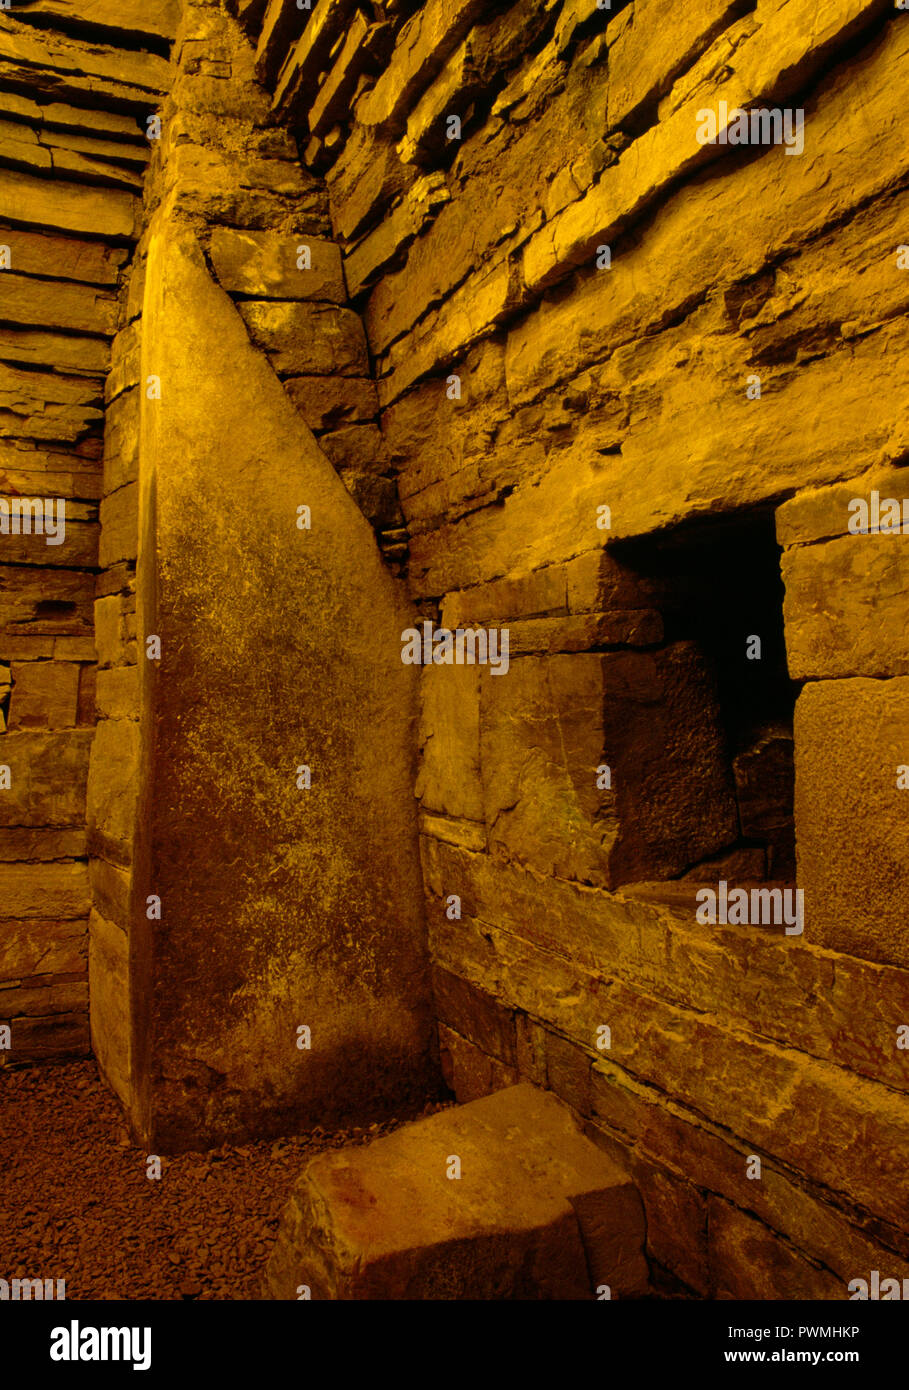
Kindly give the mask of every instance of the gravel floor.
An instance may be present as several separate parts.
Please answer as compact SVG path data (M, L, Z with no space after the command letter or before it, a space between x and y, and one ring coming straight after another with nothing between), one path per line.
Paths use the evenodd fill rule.
M263 1296L264 1272L281 1212L305 1155L346 1144L366 1142L397 1127L396 1121L344 1133L306 1135L162 1159L161 1180L146 1177L146 1152L130 1142L117 1101L99 1078L94 1061L0 1071L0 1278L65 1278L68 1299L251 1299Z

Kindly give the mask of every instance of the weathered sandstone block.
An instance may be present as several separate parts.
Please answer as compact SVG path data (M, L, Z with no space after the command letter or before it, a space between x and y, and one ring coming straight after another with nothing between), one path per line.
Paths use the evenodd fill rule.
M244 231L217 227L212 234L211 260L220 283L226 291L258 298L289 300L320 300L343 304L347 298L340 250L334 243L302 234ZM298 267L299 246L308 246L312 264L307 268Z
M354 0L337 0L334 4L320 6L308 17L300 11L291 14L280 0L270 0L260 31L256 54L257 68L262 76L278 73L274 89L274 108L283 115L294 115L301 107L304 112L311 99L319 76L327 68L329 58L342 34ZM301 20L306 21L303 33L299 34ZM294 40L288 50L288 39Z
M4 737L1 761L11 768L11 787L0 794L0 826L79 826L84 823L85 791L92 734L89 729L62 732L12 732Z
M309 1284L314 1298L457 1299L595 1299L599 1285L609 1284L613 1297L633 1297L647 1291L647 1271L642 1252L644 1233L640 1198L626 1175L579 1133L572 1115L551 1096L524 1084L413 1123L363 1149L351 1149L317 1157L308 1164L285 1211L267 1276L272 1297L295 1298L299 1284ZM453 1158L460 1160L460 1178L448 1177Z
M338 469L352 468L365 474L380 475L389 471L389 460L383 436L376 424L351 424L327 433L320 437L320 447Z
M6 364L0 368L0 409L22 416L18 433L38 439L43 436L61 439L68 436L70 419L79 423L76 438L101 419L100 412L92 408L101 405L97 382L90 377L29 371ZM54 428L60 431L65 426L67 433L49 433Z
M167 89L169 75L167 59L148 52L123 48L112 48L97 42L91 43L19 23L7 15L0 15L0 56L14 72L18 69L31 77L29 88L33 95L41 92L54 98L68 92L92 95L97 105L125 105L142 110L154 104L155 98Z
M498 1002L493 995L479 989L461 977L436 966L432 973L433 996L438 1017L453 1030L476 1043L486 1053L510 1066L516 1063L517 1055L514 1013Z
M424 669L421 681L421 762L415 793L421 800L424 809L478 822L483 821L484 811L480 774L479 669L468 665L448 667L429 666Z
M640 107L649 105L668 91L677 75L689 68L723 25L738 17L737 0L703 0L700 4L680 10L670 32L662 22L661 0L635 0L634 8L626 7L608 29L609 119L611 126L618 126L629 120Z
M180 0L89 0L82 12L83 21L107 30L122 30L128 43L135 34L157 38L174 39L180 15ZM29 14L40 14L55 18L72 19L72 9L68 0L33 0L29 5Z
M100 395L100 380L107 368L109 355L107 343L102 340L85 336L73 336L31 328L3 327L0 331L0 350L5 360L35 367L46 367L98 378Z
M378 218L386 205L399 195L419 177L419 170L414 166L403 166L394 147L377 138L373 131L357 125L337 161L326 177L330 192L333 223L336 234L348 242L360 234L367 225Z
M799 884L805 891L805 936L813 943L880 962L909 967L904 904L909 888L909 836L906 813L909 786L909 682L905 676L884 681L855 679L808 684L796 703L795 728L796 769L795 808Z
M168 174L173 183L180 209L242 228L269 229L288 226L295 231L301 219L321 207L321 197L311 193L299 166L283 160L258 157L253 153L241 158L206 145L180 144L173 147L168 159Z
M378 531L385 531L400 528L403 524L396 488L393 480L362 472L355 467L338 466L338 473L361 512Z
M370 374L365 337L359 316L351 310L317 303L246 301L237 306L249 330L253 344L267 350L277 373L292 375L309 374L320 375L364 376Z
M0 827L0 861L14 862L21 861L46 861L84 857L86 852L86 836L83 828L70 828L58 829L43 827Z
M39 571L30 567L5 569L0 597L0 631L40 634L87 632L91 630L94 583L93 575L77 570L56 569Z
M378 413L378 399L374 382L369 378L310 376L290 377L284 381L285 390L311 429L316 432L335 429L348 423L372 420Z
M44 227L53 231L72 232L123 238L133 238L138 232L139 200L131 194L120 190L95 188L56 180L52 182L11 169L1 169L0 174L0 199L4 215L29 227Z
M98 599L94 604L95 624L94 640L99 668L134 665L136 661L136 641L130 637L128 628L130 615L134 612L135 604L134 598L121 593L113 593Z
M114 247L101 242L82 239L72 236L57 236L29 231L21 227L2 225L0 229L0 241L10 247L11 266L18 274L51 277L55 280L65 280L116 288L119 271L127 259L126 247Z
M133 666L125 666L114 669L98 671L96 686L96 699L97 715L99 719L138 718L138 683L137 668Z
M493 914L486 908L481 932L465 918L452 925L441 911L432 923L430 939L435 959L452 971L463 971L478 988L494 988L502 1004L529 1013L577 1044L586 1058L596 1057L597 1030L604 1021L611 1028L611 1058L645 1086L652 1086L739 1133L745 1143L754 1144L824 1187L899 1227L905 1207L907 1182L899 1158L909 1130L909 1103L905 1094L857 1075L846 1067L821 1063L785 1043L772 1045L749 1030L735 1027L724 1013L709 1015L663 1001L661 976L653 986L631 986L615 976L604 976L606 957L586 969L548 945L533 944L517 930L502 931L487 925ZM610 908L589 897L578 912L580 928L598 929ZM797 1123L803 1113L825 1114L825 1143L818 1147L813 1129ZM897 1056L895 1027L885 1025L880 1047ZM663 956L691 948L670 938ZM545 927L558 941L559 924L550 917ZM615 923L614 935L628 935L628 923ZM540 893L530 898L530 913L539 910ZM691 970L706 968L699 952ZM865 1032L859 1029L857 1046L862 1047ZM844 1048L840 1056L848 1063L851 1051ZM696 1054L697 1069L685 1065ZM779 1019L785 1034L786 1015Z
M62 1059L90 1053L88 1010L83 1006L80 1012L16 1018L11 1021L12 1045L11 1053L3 1055L31 1062Z
M19 979L41 973L51 976L63 974L84 974L86 966L87 934L84 920L80 917L73 919L21 919L17 921L0 919L0 980Z
M117 489L102 500L100 508L101 533L99 547L99 563L104 569L119 561L134 561L138 550L138 482L132 482Z
M130 927L130 897L132 885L132 870L119 867L102 858L94 857L90 860L89 867L93 906L104 918L120 927L128 936Z
M639 984L645 993L659 992L683 1006L730 1019L736 1025L898 1090L909 1091L902 1052L896 1049L892 1020L902 1013L909 983L908 971L822 950L799 937L786 938L747 927L718 926L707 930L695 922L690 901L672 911L640 899L578 891L574 885L499 862L426 837L422 843L425 887L443 903L452 891L462 896L464 919L453 923L431 904L430 927L435 961L501 998L509 998L506 984L511 968L476 923L502 923L503 948L519 936L534 944L517 955L516 971L546 988L529 1000L510 997L510 1004L547 1017L554 996L553 1025L570 1032L572 1013L581 1010L578 1002L563 1005L579 993L577 966L595 976L606 961L616 973Z
M0 555L4 561L19 565L68 568L77 567L91 567L96 565L100 530L98 524L92 519L94 510L78 503L66 505L65 530L61 543L48 545L46 534L36 532L0 535Z
M139 395L137 387L125 391L109 403L105 412L104 487L106 493L112 493L137 479L138 475Z
M0 984L0 1012L6 1019L36 1017L59 1014L70 1014L86 1008L88 1001L87 980L62 980L38 976L37 980L24 983L11 982Z
M779 1239L773 1231L738 1208L717 1197L710 1197L707 1222L709 1270L716 1297L723 1299L767 1300L842 1300L848 1296L843 1280L800 1255L788 1242Z
M612 887L631 881L672 876L737 838L737 822L715 696L701 658L691 644L678 644L661 652L561 655L520 660L503 680L484 670L481 680L482 770L486 816L494 852L536 865L545 864L559 876Z
M904 637L909 615L909 535L898 533L847 534L853 499L868 502L872 493L901 502L904 494L909 495L909 477L897 470L876 470L847 484L809 492L784 505L778 513L778 532L788 545L781 564L786 590L784 611L789 670L794 679L856 676L881 677L909 674L909 658Z
M753 103L756 98L786 97L797 72L802 82L823 63L826 54L872 20L877 0L839 0L826 11L824 27L820 33L806 22L809 0L800 0L796 6L770 12L757 32L745 37L728 64L712 74L713 90L699 86L644 133L625 157L606 170L601 181L528 241L522 260L525 284L538 290L590 257L599 238L608 242L629 219L640 212L671 179L690 172L716 156L716 147L699 145L690 135L696 126L696 112L710 102L726 100L730 108Z
M444 1081L460 1103L469 1103L516 1084L519 1080L518 1068L505 1065L444 1024L438 1023L440 1064Z
M12 665L14 688L10 705L9 726L10 730L39 729L60 729L74 726L76 721L80 668L77 664L60 662L19 662Z
M451 196L444 175L439 172L433 172L417 180L388 218L361 240L345 259L345 274L351 295L356 296L387 266L398 257L436 212Z
M402 29L389 64L371 91L362 99L357 108L357 119L362 125L386 127L392 133L400 133L407 113L420 93L442 66L463 35L483 11L483 0L430 0Z
M12 918L65 919L86 917L90 907L89 879L86 864L81 862L64 862L49 864L0 864L0 894L4 915Z
M105 399L109 406L119 396L139 384L141 339L141 325L137 320L126 324L115 336L111 344L110 359L110 368L105 381Z

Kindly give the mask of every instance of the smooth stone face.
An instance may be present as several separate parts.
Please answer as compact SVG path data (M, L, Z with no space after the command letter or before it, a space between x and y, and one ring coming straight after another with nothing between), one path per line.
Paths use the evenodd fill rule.
M139 768L139 729L134 719L102 719L95 731L89 771L87 797L87 818L90 844L94 852L117 863L128 864L132 856L132 839L139 789L137 780Z
M4 736L1 762L11 769L11 786L0 795L0 826L82 827L85 816L85 790L93 731L88 729L59 732L10 732Z
M53 662L26 662L13 664L14 691L10 706L9 729L60 729L73 726L76 721L80 668L76 663Z
M87 916L90 906L89 881L86 863L77 861L48 864L17 863L0 865L0 895L4 912L12 918L69 919Z

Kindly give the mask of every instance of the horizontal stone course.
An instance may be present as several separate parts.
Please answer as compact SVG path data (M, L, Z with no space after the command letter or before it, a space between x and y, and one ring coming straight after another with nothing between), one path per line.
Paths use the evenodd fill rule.
M18 1061L34 1062L53 1061L90 1054L88 1009L84 1007L75 1012L17 1017L11 1021L11 1050L3 1053L0 1065Z
M493 989L499 1001L538 1016L596 1056L597 1028L604 1023L612 1030L611 1056L642 1083L654 1087L738 1133L744 1142L757 1147L899 1228L901 1201L894 1156L903 1141L898 1137L909 1120L907 1098L858 1076L734 1029L728 1022L670 1006L611 977L595 974L490 927L484 927L486 960L453 947L454 935L432 929L433 956L449 970L466 972L474 984ZM796 1114L825 1115L825 1144L817 1149L812 1126L796 1127ZM868 1147L861 1136L873 1115L874 1143ZM688 1058L698 1057L698 1067L689 1070ZM466 935L463 921L458 924L462 938Z
M0 197L5 218L29 229L39 228L126 241L138 233L138 200L128 192L110 189L86 190L84 185L54 180L52 185L47 181L16 170L0 168Z
M59 919L85 918L89 910L90 904L87 866L81 862L62 862L50 864L0 864L0 900L5 914L12 918Z
M483 940L479 924L496 924L502 943L526 951L547 991L557 990L556 975L569 981L576 970L592 990L608 962L609 973L681 1007L723 1018L745 1033L749 1031L900 1090L907 1091L905 1054L896 1048L896 1031L905 1009L909 985L908 971L828 951L797 937L786 938L759 928L696 924L693 894L687 910L631 897L616 896L553 879L427 838L422 841L424 873L429 892L441 902L452 892L461 896L463 919L455 928L434 906L430 921L438 964L461 974L468 973L474 984L502 998L496 955Z

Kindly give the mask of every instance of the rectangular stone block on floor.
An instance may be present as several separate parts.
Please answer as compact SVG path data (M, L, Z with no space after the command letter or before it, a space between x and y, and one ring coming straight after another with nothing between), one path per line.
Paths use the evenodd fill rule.
M309 1161L283 1214L267 1277L270 1297L296 1299L303 1284L315 1299L597 1299L606 1284L613 1299L646 1294L649 1276L643 1253L644 1221L640 1196L628 1176L581 1134L570 1111L551 1095L525 1083L412 1123L366 1147L324 1153Z

